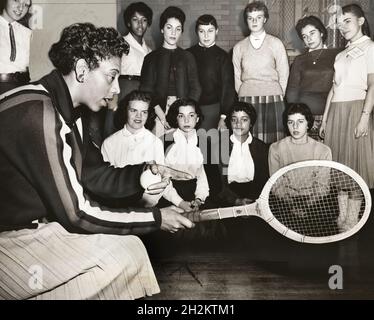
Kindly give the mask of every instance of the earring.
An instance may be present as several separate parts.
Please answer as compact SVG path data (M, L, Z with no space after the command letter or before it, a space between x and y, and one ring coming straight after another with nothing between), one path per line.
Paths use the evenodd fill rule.
M84 75L82 74L78 76L77 81L80 83L84 83Z

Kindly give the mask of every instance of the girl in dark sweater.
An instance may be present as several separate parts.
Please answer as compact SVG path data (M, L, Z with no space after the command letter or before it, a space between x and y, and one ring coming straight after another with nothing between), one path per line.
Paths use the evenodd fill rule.
M202 88L202 92L199 103L204 117L200 127L206 130L214 128L217 129L226 128L225 123L226 114L233 103L236 95L234 84L234 79L232 62L227 52L226 52L215 44L218 31L218 27L216 19L211 15L202 15L197 19L195 29L200 42L187 50L194 55L197 64L200 83Z
M201 89L198 78L196 63L192 54L176 46L182 34L185 20L185 14L180 8L174 7L169 7L161 14L160 21L160 29L164 39L162 47L152 52L145 57L141 73L141 79L140 90L152 93L154 107L157 117L154 132L157 136L161 136L167 130L172 129L166 120L169 107L177 98L188 98L198 102L200 97Z

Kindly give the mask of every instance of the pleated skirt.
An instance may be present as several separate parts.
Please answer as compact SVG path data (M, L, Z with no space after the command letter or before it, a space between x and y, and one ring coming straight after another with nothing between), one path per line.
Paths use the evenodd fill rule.
M373 114L371 114L369 122L369 133L367 137L361 137L356 140L354 131L361 117L364 101L351 101L347 102L337 102L331 104L327 120L325 135L325 144L331 148L333 160L348 166L357 172L366 182L370 188L374 188L374 137Z
M253 128L253 136L259 139L268 144L278 141L285 137L285 132L282 119L283 112L285 111L285 104L281 95L277 95L273 96L255 96L239 97L239 101L243 101L249 103L253 105L256 111L257 115L257 120Z
M26 229L0 233L0 299L72 300L83 299L134 299L159 293L160 290L147 254L145 247L139 238L135 236L124 236L99 234L89 235L73 234L68 232L58 223L39 224L38 229Z

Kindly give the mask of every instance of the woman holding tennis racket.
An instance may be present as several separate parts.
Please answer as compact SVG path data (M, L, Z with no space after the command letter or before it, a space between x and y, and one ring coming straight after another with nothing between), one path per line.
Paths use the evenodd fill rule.
M374 103L374 43L370 38L369 26L361 7L356 4L350 4L342 8L342 13L338 18L338 26L342 35L348 42L347 48L336 56L335 63L335 69L334 82L326 103L320 135L325 138L325 143L331 147L333 160L348 166L361 175L371 189L374 188L374 137L373 116L372 112Z

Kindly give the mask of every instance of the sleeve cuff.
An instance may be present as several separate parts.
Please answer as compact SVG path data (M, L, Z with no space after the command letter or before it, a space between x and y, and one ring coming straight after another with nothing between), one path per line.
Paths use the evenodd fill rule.
M161 226L162 221L161 212L159 208L155 207L152 210L155 221L157 227L160 228Z

